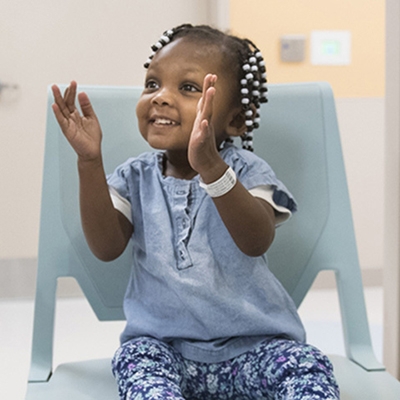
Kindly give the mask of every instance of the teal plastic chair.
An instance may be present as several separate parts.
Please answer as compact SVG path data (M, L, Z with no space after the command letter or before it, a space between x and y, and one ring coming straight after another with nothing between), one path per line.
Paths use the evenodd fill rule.
M268 252L271 268L299 307L319 272L331 269L335 272L341 311L346 357L330 355L340 386L343 399L400 400L400 385L375 358L371 344L348 192L332 91L327 83L270 85L268 105L261 110L262 126L256 133L255 142L256 153L267 160L299 201L299 212L278 230L274 244ZM117 388L110 370L110 359L93 360L59 365L54 372L52 367L54 326L57 280L61 277L75 277L99 320L124 320L122 302L131 263L130 248L115 262L105 264L94 257L87 246L80 226L78 200L78 180L75 155L59 130L51 110L52 96L49 92L37 283L31 365L26 399L75 399L117 399ZM110 172L125 159L150 149L137 131L135 107L142 88L128 87L92 87L79 87L88 93L101 122L104 136L103 147L106 172Z

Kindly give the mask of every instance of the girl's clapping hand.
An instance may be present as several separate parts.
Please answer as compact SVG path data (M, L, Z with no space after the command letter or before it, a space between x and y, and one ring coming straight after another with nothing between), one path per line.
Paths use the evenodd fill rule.
M217 80L217 76L209 73L204 79L202 96L198 103L197 114L193 127L189 144L188 153L188 158L192 168L201 174L203 170L215 166L216 160L220 160L220 158L216 144L215 133L211 121L213 113L213 102L216 90L214 86Z
M52 86L52 90L55 102L52 106L53 111L63 133L77 154L81 161L92 161L101 158L101 142L102 134L99 122L86 93L79 93L77 97L79 102L82 113L82 116L75 105L75 101L77 89L77 83L73 80L70 85L66 90L63 97L57 84Z

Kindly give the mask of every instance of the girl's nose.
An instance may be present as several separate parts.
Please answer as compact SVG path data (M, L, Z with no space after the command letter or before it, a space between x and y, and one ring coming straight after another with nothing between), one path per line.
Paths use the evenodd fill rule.
M170 89L169 89L165 87L164 88L160 88L157 92L153 97L152 102L160 106L164 106L169 105L170 107L173 103L173 94Z

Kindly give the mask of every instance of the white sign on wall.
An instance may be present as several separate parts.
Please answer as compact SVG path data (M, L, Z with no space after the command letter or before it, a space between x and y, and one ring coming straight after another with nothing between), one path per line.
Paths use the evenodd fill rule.
M311 64L318 65L349 65L351 62L351 31L311 31Z

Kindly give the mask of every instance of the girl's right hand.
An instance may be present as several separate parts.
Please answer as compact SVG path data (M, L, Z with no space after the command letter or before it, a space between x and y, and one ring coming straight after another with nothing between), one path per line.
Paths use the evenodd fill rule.
M59 87L56 85L51 86L55 102L52 106L53 111L63 133L77 154L80 161L94 161L101 158L101 144L102 134L99 122L86 93L79 93L78 100L83 114L81 115L75 105L75 101L77 89L77 83L73 80L62 97Z

